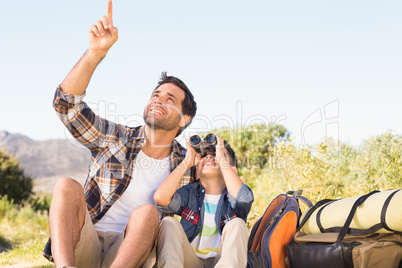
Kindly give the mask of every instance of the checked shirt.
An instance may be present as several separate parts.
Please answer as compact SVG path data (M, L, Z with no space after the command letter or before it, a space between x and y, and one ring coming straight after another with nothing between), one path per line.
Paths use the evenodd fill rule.
M78 95L64 94L60 87L56 90L53 105L60 119L67 128L74 138L91 151L91 159L88 173L84 188L85 196L89 212L94 223L98 222L125 191L131 180L131 175L135 165L135 158L145 143L145 135L144 126L130 127L109 121L96 115L82 99L85 95ZM176 168L183 159L186 151L175 139L171 144L170 167L171 171ZM192 179L190 169L183 177L179 188L189 183Z

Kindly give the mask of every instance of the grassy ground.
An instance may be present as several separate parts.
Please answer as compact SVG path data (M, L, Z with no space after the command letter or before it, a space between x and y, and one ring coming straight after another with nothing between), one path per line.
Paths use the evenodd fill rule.
M48 231L48 216L47 211L41 212L35 211L30 205L26 205L23 207L14 205L4 198L0 200L0 267L55 267L42 256L42 250L49 236Z

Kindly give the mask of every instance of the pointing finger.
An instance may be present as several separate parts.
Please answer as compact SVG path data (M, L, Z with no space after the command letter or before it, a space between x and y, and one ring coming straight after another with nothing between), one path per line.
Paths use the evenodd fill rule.
M112 0L108 0L107 11L107 16L109 24L109 25L113 26L113 20L112 15L113 11L112 13L113 9Z

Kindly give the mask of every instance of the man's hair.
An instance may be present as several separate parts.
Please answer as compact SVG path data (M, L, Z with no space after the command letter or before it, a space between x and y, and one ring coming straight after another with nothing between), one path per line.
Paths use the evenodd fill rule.
M183 115L187 115L191 117L188 123L183 127L181 127L176 135L176 137L180 135L183 131L186 128L190 125L193 119L196 114L197 106L196 102L194 101L194 97L184 82L178 78L173 76L169 76L168 77L167 72L162 72L160 79L157 86L156 86L155 90L162 85L167 83L171 83L183 90L185 94L185 98L182 102L182 111Z
M231 147L229 143L225 140L224 141L224 146L227 151L228 155L229 153L230 159L230 164L235 167L237 168L237 160L236 155L234 151Z

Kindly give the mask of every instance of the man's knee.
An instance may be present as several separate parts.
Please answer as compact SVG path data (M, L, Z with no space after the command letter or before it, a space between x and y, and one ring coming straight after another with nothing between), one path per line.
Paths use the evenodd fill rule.
M59 179L54 188L53 193L52 201L50 206L51 214L55 209L57 210L60 208L64 209L69 208L74 209L72 210L79 209L82 220L85 213L86 202L83 189L80 183L71 178L65 177L60 179Z
M61 194L70 194L73 192L77 192L82 193L83 191L83 189L80 183L73 179L68 177L64 177L60 179L59 179L54 187L53 192L54 195Z
M153 241L156 239L158 231L159 221L157 208L154 206L149 204L145 204L138 207L134 209L130 215L126 230L126 237L131 237L132 235L136 236L136 235L140 234L148 239Z
M149 204L145 204L135 208L132 212L130 216L139 215L146 217L158 217L158 213L157 208L153 205Z
M158 212L157 208L153 205L149 204L145 204L135 208L130 215L129 221L129 225L131 223L141 224L141 223L149 225L149 227L157 227L159 223Z

